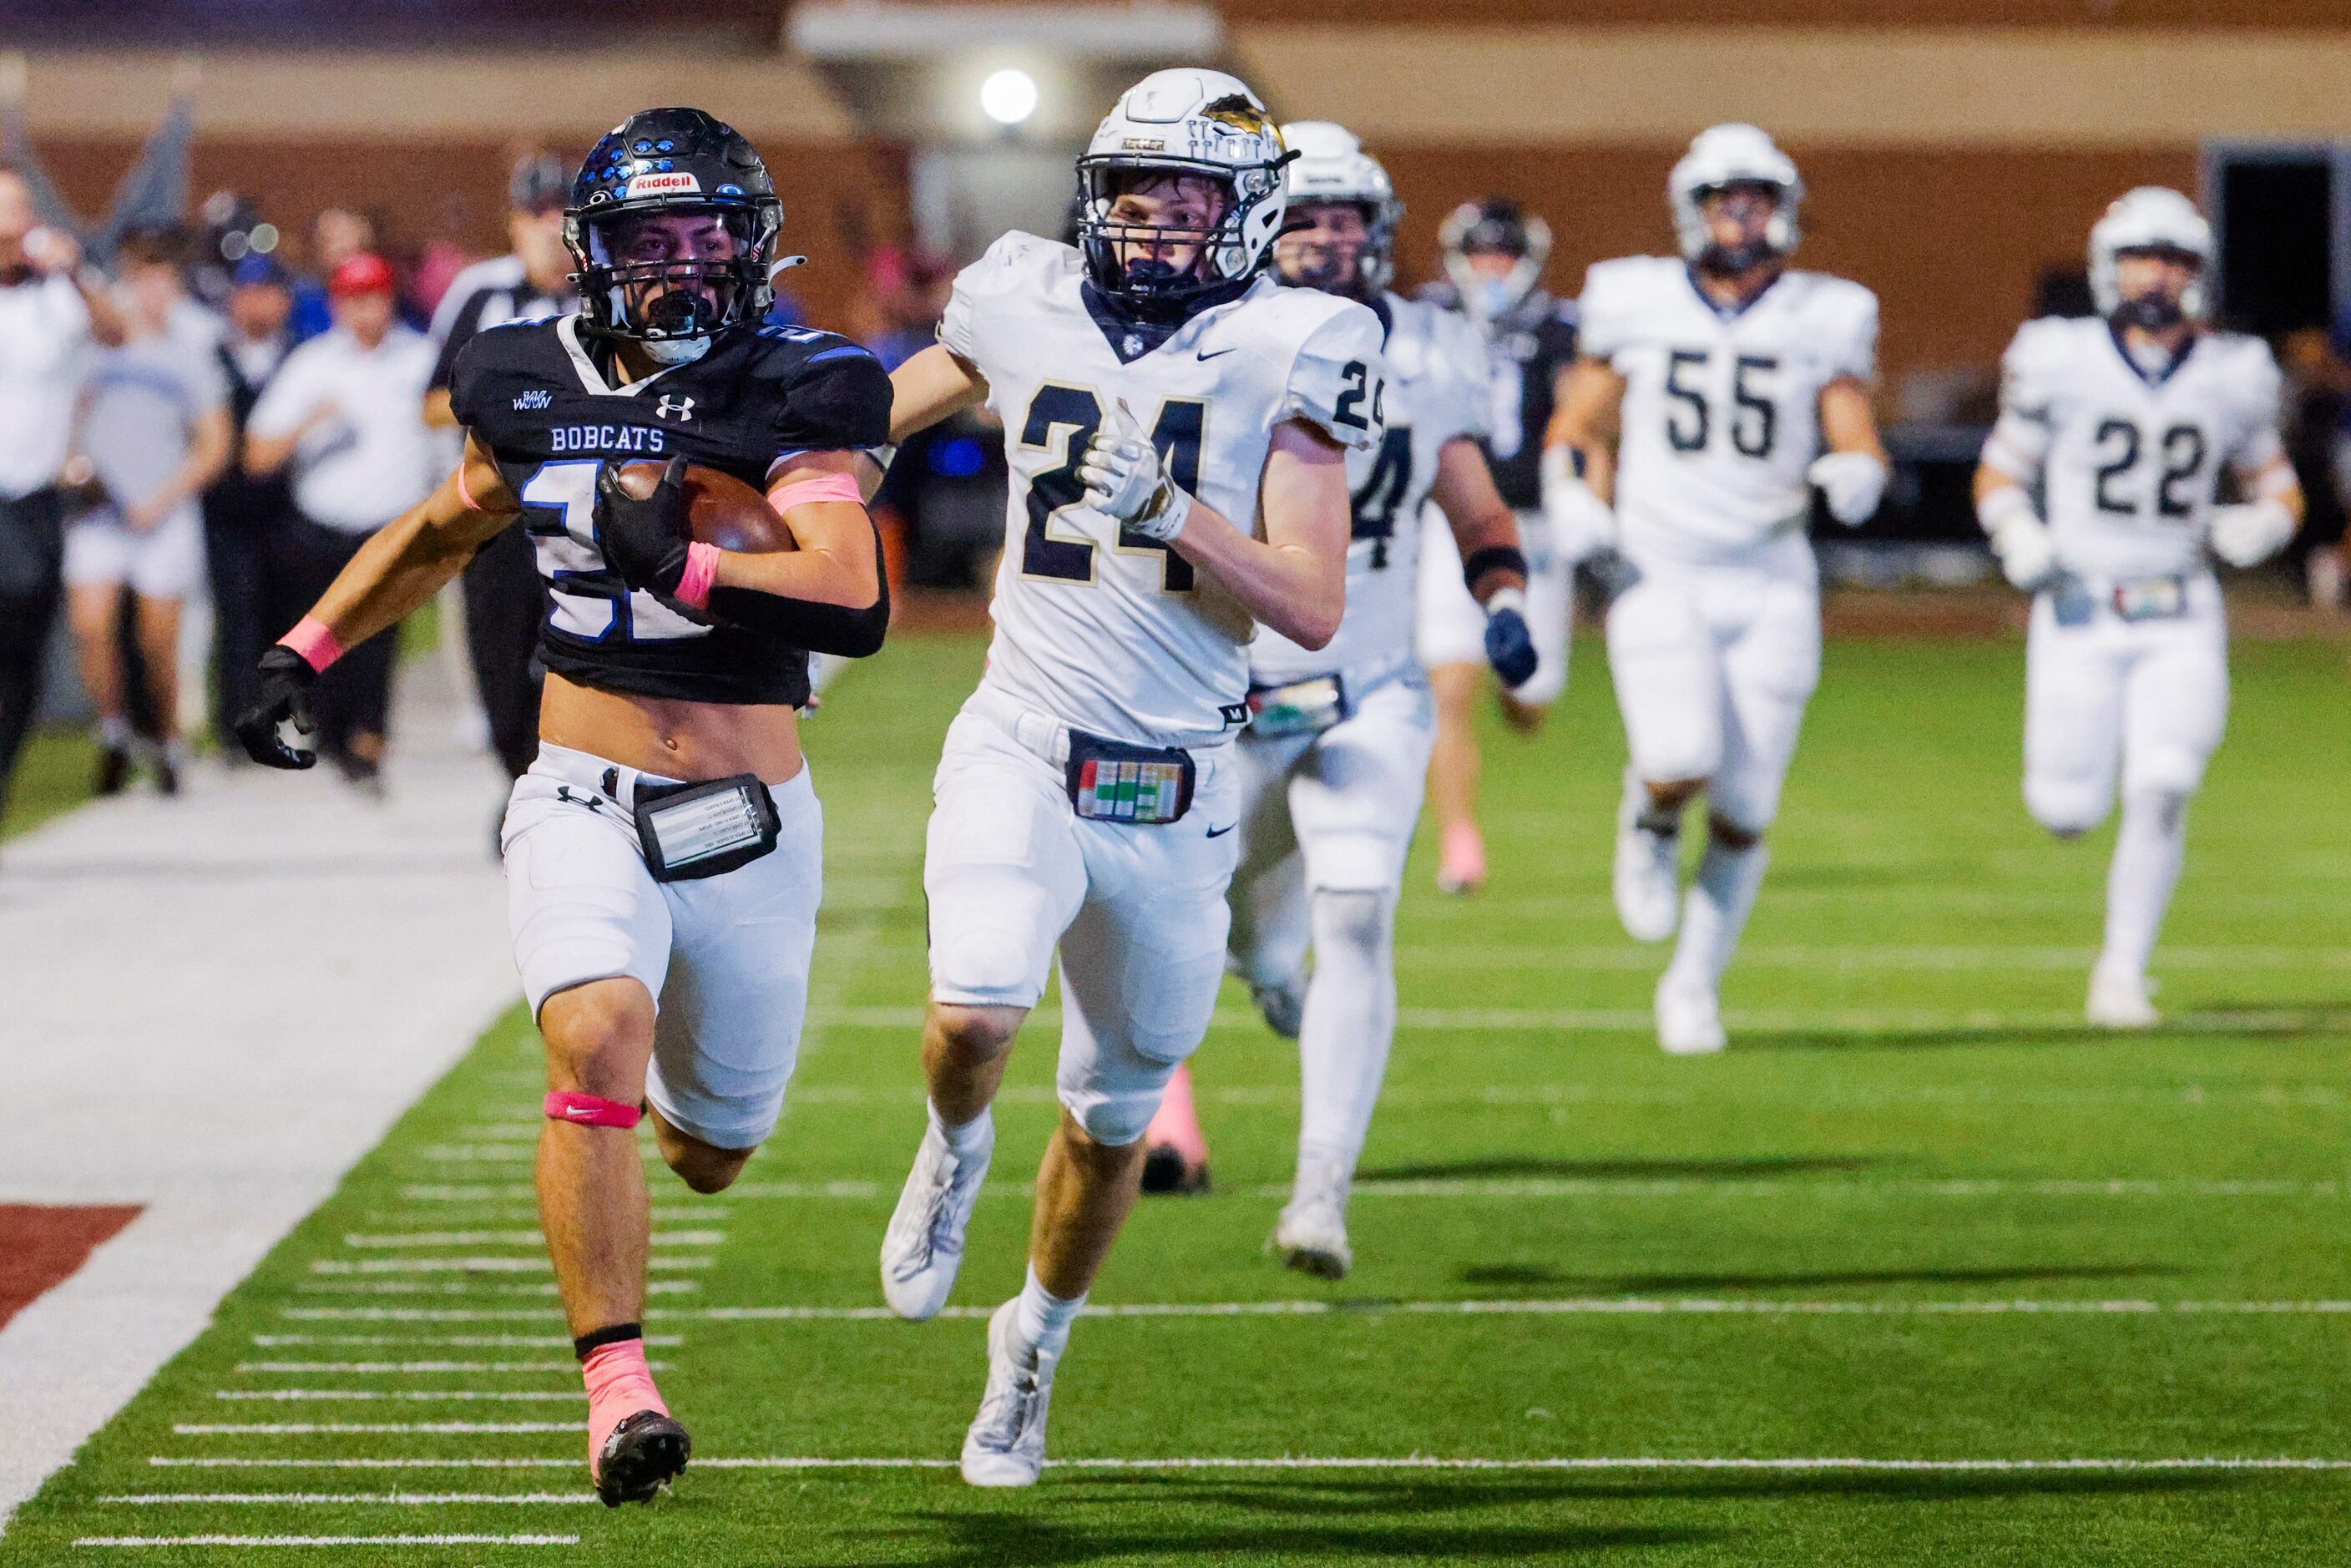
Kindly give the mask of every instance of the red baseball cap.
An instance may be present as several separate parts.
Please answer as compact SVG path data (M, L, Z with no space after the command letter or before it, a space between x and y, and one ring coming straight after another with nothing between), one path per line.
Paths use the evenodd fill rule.
M329 291L333 297L343 298L379 293L390 293L395 290L394 275L389 264L381 256L371 253L361 252L350 256L336 267L329 281Z

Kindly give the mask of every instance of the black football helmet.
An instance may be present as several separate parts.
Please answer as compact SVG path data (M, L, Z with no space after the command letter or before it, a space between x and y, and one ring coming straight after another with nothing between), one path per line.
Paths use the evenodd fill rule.
M1500 195L1458 206L1440 225L1440 246L1445 270L1472 317L1488 321L1506 316L1526 299L1539 283L1552 244L1549 228L1541 217L1527 214L1516 201ZM1468 260L1473 255L1498 255L1512 259L1509 273L1500 278L1483 278Z
M745 137L699 109L662 107L639 112L608 133L591 150L574 181L564 217L564 239L578 264L583 331L641 342L658 359L675 363L698 357L720 332L759 323L772 300L773 251L784 212L761 158ZM629 260L618 243L630 221L652 213L710 214L719 217L735 240L733 256L724 258Z

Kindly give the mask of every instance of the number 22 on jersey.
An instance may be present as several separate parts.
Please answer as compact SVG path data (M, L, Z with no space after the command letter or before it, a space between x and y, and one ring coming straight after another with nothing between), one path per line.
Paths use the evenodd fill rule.
M1024 451L1051 451L1059 431L1066 431L1061 463L1029 479L1021 565L1023 577L1082 583L1094 582L1096 540L1055 531L1061 513L1085 504L1085 491L1076 469L1105 412L1098 393L1090 389L1047 382L1039 388L1022 424L1019 442ZM1161 405L1151 434L1171 482L1190 493L1197 494L1200 454L1207 405L1204 400L1169 399ZM1195 586L1194 568L1165 546L1122 526L1113 548L1123 553L1158 553L1162 558L1162 590L1188 593Z

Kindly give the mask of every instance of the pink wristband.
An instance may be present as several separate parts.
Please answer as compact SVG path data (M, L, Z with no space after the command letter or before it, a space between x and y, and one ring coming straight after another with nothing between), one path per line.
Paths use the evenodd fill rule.
M307 616L279 640L279 643L294 651L317 671L322 672L343 654L345 651L329 628L315 617Z
M695 541L688 546L686 563L675 596L683 602L697 610L705 608L716 574L720 551L716 546Z
M639 1107L580 1092L550 1091L544 1096L543 1112L549 1119L585 1125L615 1127L624 1129L635 1128L643 1114Z
M862 505L862 496L855 479L847 474L830 474L778 486L768 492L769 504L779 515L791 507L827 501L840 501Z

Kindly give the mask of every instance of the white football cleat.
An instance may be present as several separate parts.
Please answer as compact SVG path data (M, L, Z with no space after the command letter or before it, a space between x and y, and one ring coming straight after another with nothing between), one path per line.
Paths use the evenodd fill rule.
M1344 1279L1353 1263L1344 1220L1351 1178L1345 1170L1332 1162L1317 1161L1301 1165L1290 1203L1281 1210L1270 1243L1287 1268L1333 1281Z
M2106 1030L2142 1030L2155 1028L2161 1023L2161 1015L2149 1000L2150 987L2142 976L2093 970L2085 1013L2089 1023Z
M1679 1056L1700 1055L1721 1051L1727 1043L1715 991L1701 982L1682 980L1670 968L1659 982L1655 998L1655 1014L1660 1048L1668 1054Z
M919 1322L935 1315L946 1302L962 1260L969 1220L990 1163L993 1143L992 1117L983 1112L986 1132L976 1149L958 1155L935 1126L927 1125L917 1155L883 1239L879 1259L884 1300L900 1317Z
M1671 936L1677 928L1680 899L1678 835L1663 835L1638 825L1638 800L1634 790L1629 789L1620 807L1613 871L1614 904L1625 931L1638 942L1661 942Z
M1017 1327L1019 1298L1002 1303L990 1318L987 1337L989 1371L981 1406L967 1434L959 1462L963 1479L973 1487L1023 1488L1035 1483L1043 1466L1046 1424L1053 1376L1061 1351L1022 1343Z

